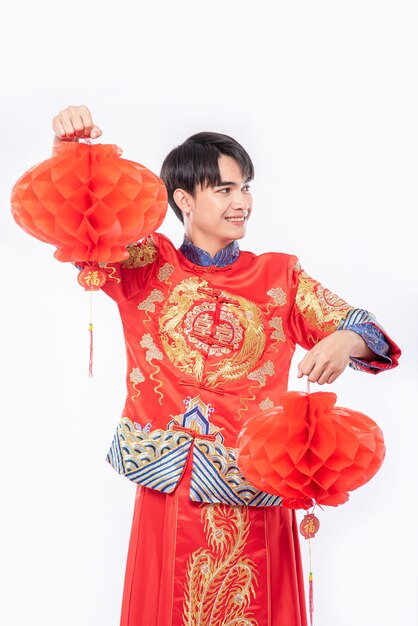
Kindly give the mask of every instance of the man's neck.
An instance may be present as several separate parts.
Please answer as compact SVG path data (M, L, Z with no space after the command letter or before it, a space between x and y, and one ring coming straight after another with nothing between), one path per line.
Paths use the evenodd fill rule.
M233 240L228 243L223 247L219 249L219 245L214 255L208 250L197 245L190 240L185 233L183 245L179 249L185 257L192 262L198 265L205 266L209 266L214 265L220 267L225 267L234 263L239 258L239 247L237 241Z
M222 242L218 240L216 241L206 238L196 237L192 237L190 233L185 232L185 236L190 243L208 253L211 257L215 257L215 255L225 249L229 245L233 242L233 240L229 240Z

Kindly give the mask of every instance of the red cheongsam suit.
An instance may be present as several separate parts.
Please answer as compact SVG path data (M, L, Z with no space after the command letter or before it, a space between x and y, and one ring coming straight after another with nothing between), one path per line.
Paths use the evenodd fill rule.
M235 460L236 438L247 418L276 404L281 393L287 388L289 366L297 343L309 350L317 341L334 331L351 307L302 271L295 256L276 253L257 255L242 251L235 262L225 267L194 265L163 236L156 233L144 243L131 246L129 261L107 266L108 282L103 289L117 302L123 324L127 353L127 400L107 461L138 486L126 572L121 626L306 626L305 605L297 529L293 512L280 507L280 498L258 491L241 475Z

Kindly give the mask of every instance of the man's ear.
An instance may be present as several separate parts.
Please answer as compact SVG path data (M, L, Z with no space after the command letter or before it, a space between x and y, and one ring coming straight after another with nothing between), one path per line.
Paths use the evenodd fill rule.
M182 189L178 188L179 189L174 190L173 195L174 200L177 205L184 215L188 215L192 209L194 205L193 198L191 194Z

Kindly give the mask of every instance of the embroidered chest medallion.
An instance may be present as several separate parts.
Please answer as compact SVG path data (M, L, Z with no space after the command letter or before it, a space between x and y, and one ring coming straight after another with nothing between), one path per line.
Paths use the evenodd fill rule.
M193 307L191 311L186 315L184 322L184 329L189 341L198 347L198 349L211 355L217 355L228 354L233 350L238 350L243 340L243 329L234 313L227 310L219 310L219 319L216 319L217 315L217 304L214 302L204 302Z
M159 327L162 344L168 357L177 368L209 387L215 387L222 381L236 380L246 375L255 368L264 349L266 338L261 314L256 305L246 298L213 288L204 280L198 277L190 277L178 284L168 297L159 319Z

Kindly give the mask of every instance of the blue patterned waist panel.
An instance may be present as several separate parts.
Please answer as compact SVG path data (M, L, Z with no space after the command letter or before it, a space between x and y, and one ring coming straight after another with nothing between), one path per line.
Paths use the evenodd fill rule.
M135 483L166 493L172 493L179 483L194 441L193 452L193 462L190 486L190 500L202 503L222 503L239 506L281 506L281 497L260 491L248 482L237 467L235 456L235 449L226 447L218 441L211 441L199 437L198 433L194 436L182 430L168 429L150 430L147 426L143 429L125 416L120 420L110 449L106 459L119 474L123 475Z

